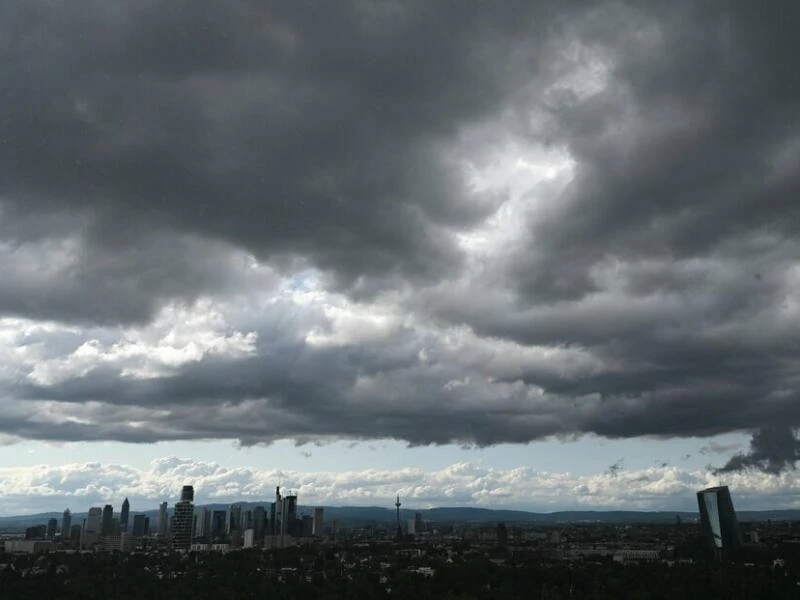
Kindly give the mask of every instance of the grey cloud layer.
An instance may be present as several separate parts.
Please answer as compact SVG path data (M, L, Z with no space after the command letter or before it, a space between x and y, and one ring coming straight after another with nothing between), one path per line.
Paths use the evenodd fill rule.
M33 361L4 377L5 431L41 438L150 440L170 438L236 437L248 443L295 436L395 437L417 443L524 441L590 431L611 437L708 435L733 430L757 430L771 439L776 426L800 427L796 370L800 355L800 244L797 240L800 134L799 46L788 25L798 17L795 3L775 2L766 7L598 2L568 9L561 3L341 3L183 2L166 4L85 1L60 10L40 1L8 2L0 10L2 75L7 82L0 148L0 314L81 324L87 330L64 349L63 377L28 377ZM148 361L111 350L123 326L145 327L170 303L275 292L281 279L311 268L323 273L322 286L342 292L364 315L382 307L409 320L364 339L313 345L309 331L338 331L322 304L225 309L228 331L258 334L252 349L234 356L213 349L144 378L124 374ZM533 185L518 199L503 186L472 186L458 158L483 155L469 131L490 131L486 138L565 152L573 162L568 178ZM480 256L459 244L457 235L487 228L502 207L515 210L517 231ZM795 453L761 456L758 435L752 452L726 466L777 471L795 462ZM106 336L101 358L89 358L74 351L81 343ZM47 421L31 416L49 401L59 415ZM142 417L140 407L160 407L166 412L156 421Z

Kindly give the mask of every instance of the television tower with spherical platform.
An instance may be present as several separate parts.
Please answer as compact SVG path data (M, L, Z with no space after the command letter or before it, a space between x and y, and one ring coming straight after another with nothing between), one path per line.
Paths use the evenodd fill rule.
M398 493L395 504L396 509L397 537L399 540L402 536L402 530L400 522L400 511L401 503L399 497Z

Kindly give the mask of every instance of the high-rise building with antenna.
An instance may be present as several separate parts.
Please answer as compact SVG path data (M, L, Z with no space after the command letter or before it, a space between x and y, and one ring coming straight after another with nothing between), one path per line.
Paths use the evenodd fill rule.
M168 503L163 501L160 505L159 510L158 535L164 537L167 535L168 531L169 520L168 509Z
M126 497L123 502L121 508L120 517L119 521L120 531L126 532L128 528L130 506L128 498Z

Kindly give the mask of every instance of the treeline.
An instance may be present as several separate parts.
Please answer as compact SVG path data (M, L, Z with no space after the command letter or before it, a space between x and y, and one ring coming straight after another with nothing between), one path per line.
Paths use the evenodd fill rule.
M608 561L589 563L540 562L505 566L483 559L433 562L433 575L415 573L413 561L403 561L381 569L376 563L348 569L338 558L322 555L315 556L268 554L260 552L238 552L222 555L149 557L144 555L80 555L18 559L12 568L0 570L0 598L119 599L259 599L263 598L320 599L355 599L398 598L467 600L529 598L542 600L583 599L591 600L658 599L705 600L709 598L744 599L797 598L798 591L796 570L791 564L785 567L706 564L667 565L662 563L625 566Z

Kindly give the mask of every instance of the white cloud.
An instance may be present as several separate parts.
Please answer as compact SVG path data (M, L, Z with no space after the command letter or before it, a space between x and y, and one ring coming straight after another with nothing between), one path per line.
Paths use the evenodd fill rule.
M163 376L188 363L197 362L210 354L238 358L254 353L257 337L256 333L233 330L229 327L219 307L209 300L202 300L190 306L170 305L164 309L155 321L147 326L126 329L113 336L114 332L106 332L112 338L105 341L88 336L77 348L61 356L43 359L36 348L23 347L19 355L21 367L30 367L29 379L39 385L53 385L78 377L83 377L99 366L113 367L121 377L147 378ZM6 329L17 327L17 341L22 334L19 320L4 319L0 326ZM23 327L28 331L34 324L24 322ZM54 333L72 332L67 327ZM48 342L42 341L37 345L40 349Z
M69 508L80 512L93 505L109 502L117 505L127 496L136 510L154 509L160 501L175 502L183 485L192 484L196 491L196 502L269 501L278 482L286 489L297 490L301 505L371 505L391 507L398 492L405 507L471 506L552 511L570 509L694 510L694 494L698 489L723 482L705 471L689 471L670 466L592 475L539 471L526 467L497 469L470 462L457 463L438 470L407 468L398 470L324 471L295 471L224 466L219 464L169 456L152 461L145 470L119 464L89 463L0 469L0 513L6 515ZM774 477L758 473L738 473L729 475L724 482L731 486L737 509L799 508L800 476L793 472Z

